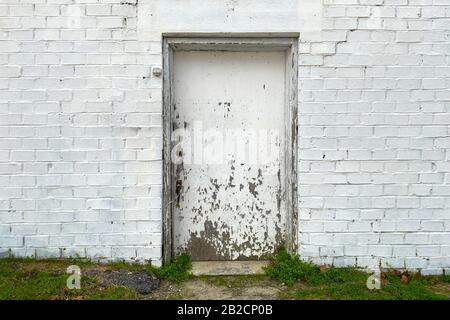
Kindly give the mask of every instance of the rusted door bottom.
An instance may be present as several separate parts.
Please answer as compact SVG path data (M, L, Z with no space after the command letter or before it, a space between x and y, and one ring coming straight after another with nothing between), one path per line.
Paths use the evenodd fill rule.
M192 273L195 275L237 275L258 274L262 274L263 272L262 266L263 267L268 265L268 261L261 260L257 261L194 261L192 264Z

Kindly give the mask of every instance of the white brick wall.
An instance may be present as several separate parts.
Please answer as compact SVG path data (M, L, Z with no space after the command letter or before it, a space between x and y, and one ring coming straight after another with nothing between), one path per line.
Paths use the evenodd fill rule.
M161 135L161 79L150 76L151 67L161 65L161 42L139 42L136 29L137 9L136 1L104 0L71 1L61 0L0 0L0 255L10 252L18 256L86 256L103 259L119 258L149 260L159 264L161 256Z
M330 263L375 268L379 266L420 270L424 273L440 273L450 270L450 199L449 195L450 123L450 1L388 0L354 0L350 1L328 0L323 10L324 34L344 30L345 38L338 34L326 38L335 46L323 42L304 44L301 51L306 55L300 66L299 190L300 206L299 212L300 254L318 263Z
M256 31L270 32L301 31L299 50L299 253L306 259L339 266L386 267L421 269L423 273L441 273L450 267L450 0L322 0L302 0L258 1L251 8L237 2L210 0L208 11L200 3L175 1L135 0L0 0L0 254L52 256L86 256L98 258L149 259L159 264L161 256L161 79L151 76L151 66L161 66L161 31L233 32ZM322 32L303 32L310 20L319 21Z

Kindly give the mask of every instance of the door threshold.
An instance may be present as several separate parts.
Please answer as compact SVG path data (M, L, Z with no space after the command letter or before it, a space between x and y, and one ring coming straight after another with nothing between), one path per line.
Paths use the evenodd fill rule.
M259 261L196 261L192 262L192 271L193 275L242 275L259 274L263 274L264 272L262 268L268 265L269 261L265 260Z

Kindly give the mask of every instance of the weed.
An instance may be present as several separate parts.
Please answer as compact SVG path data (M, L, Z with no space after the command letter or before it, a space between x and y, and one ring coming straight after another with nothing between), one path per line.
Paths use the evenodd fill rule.
M314 285L336 283L341 283L353 281L366 281L367 275L360 271L353 268L338 268L330 267L321 272L319 267L309 262L305 262L300 260L299 256L295 255L291 255L283 249L280 249L275 257L271 261L268 267L263 268L266 274L271 277L279 280L289 286L291 286L300 279L308 284Z
M176 258L168 264L164 265L159 269L152 267L149 268L149 272L153 273L162 278L171 282L179 283L189 278L190 276L190 271L192 267L191 258L187 254L182 254Z
M263 268L265 273L270 277L277 279L289 286L291 286L299 280L305 280L312 277L319 271L316 266L310 263L302 262L297 255L291 255L284 249L280 249L277 254L270 262L269 266Z

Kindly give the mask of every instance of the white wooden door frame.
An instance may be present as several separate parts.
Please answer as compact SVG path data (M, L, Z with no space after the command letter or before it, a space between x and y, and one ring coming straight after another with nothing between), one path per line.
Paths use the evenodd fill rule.
M163 262L167 264L173 257L173 212L174 196L172 187L173 181L173 165L171 161L172 137L172 119L173 101L172 97L173 67L173 51L178 50L216 50L235 51L284 50L286 54L286 123L285 127L286 143L286 177L285 181L287 218L286 229L286 249L292 253L296 253L298 248L297 237L298 228L297 199L297 156L298 150L297 146L298 126L297 119L298 111L298 35L288 34L248 34L163 34L163 176L162 215L163 247Z

